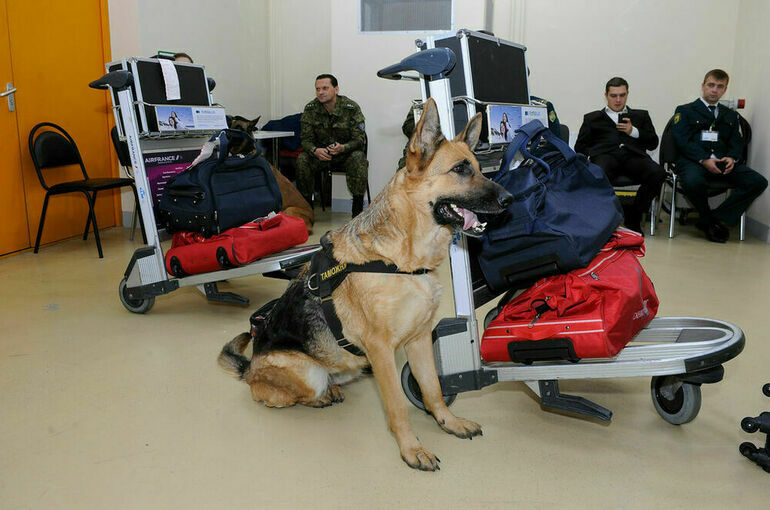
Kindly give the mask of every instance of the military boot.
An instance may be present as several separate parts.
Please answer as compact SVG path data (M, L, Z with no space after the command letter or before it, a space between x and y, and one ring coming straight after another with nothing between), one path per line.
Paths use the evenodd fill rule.
M353 218L362 212L363 208L363 204L364 198L362 194L357 196L353 196L352 205L352 216Z

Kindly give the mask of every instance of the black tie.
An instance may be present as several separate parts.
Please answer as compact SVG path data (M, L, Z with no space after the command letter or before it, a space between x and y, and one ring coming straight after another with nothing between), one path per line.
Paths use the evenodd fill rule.
M709 105L708 107L712 114L713 115L715 116L716 112L716 105Z

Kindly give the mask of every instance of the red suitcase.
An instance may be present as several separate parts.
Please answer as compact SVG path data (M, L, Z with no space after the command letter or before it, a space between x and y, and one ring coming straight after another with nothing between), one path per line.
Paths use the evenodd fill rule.
M279 213L267 217L258 219L241 226L229 229L221 234L205 238L202 234L194 232L176 232L173 237L172 245L165 255L166 268L169 273L177 277L214 271L244 265L270 254L278 252L306 242L308 238L307 227L302 219Z
M653 319L657 312L659 303L652 283L640 265L638 258L644 255L643 236L630 230L619 228L587 268L575 270L566 274L544 278L505 305L497 317L491 321L482 338L481 355L485 361L511 361L527 363L542 360L564 359L574 361L585 358L600 358L613 357L642 329Z

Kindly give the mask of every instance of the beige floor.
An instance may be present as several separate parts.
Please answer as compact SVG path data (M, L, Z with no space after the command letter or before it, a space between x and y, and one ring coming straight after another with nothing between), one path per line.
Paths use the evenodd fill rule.
M761 384L770 381L770 345L764 321L770 277L770 248L755 239L723 245L708 243L689 226L671 241L663 234L649 239L645 265L662 298L661 315L710 316L729 320L744 328L749 342L743 354L727 364L724 382L703 387L703 407L695 422L679 427L663 422L652 406L647 378L563 382L562 390L591 398L615 411L610 425L544 411L522 383L503 383L459 396L452 410L484 425L484 436L470 442L444 434L427 415L410 406L410 420L423 443L443 460L440 473L421 473L405 467L388 428L373 378L367 378L346 387L346 402L326 409L268 409L251 401L247 386L224 375L214 361L222 345L248 326L248 317L257 306L281 293L285 283L256 276L234 280L222 287L251 297L250 307L209 304L194 287L160 297L146 316L126 312L117 296L118 283L138 241L130 242L125 228L104 231L105 259L98 260L93 241L71 240L0 261L0 509L140 509L407 508L710 508L766 508L770 476L738 454L741 441L764 442L764 436L745 434L739 427L740 419L770 409L770 400L761 395ZM347 217L326 214L318 224L319 233ZM441 316L452 315L451 291L446 289Z

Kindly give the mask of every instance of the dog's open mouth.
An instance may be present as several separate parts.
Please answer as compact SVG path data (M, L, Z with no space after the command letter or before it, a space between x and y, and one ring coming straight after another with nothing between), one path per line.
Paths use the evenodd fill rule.
M434 208L434 213L439 224L446 224L462 230L464 234L474 237L478 237L482 235L486 227L486 222L480 222L476 214L472 211L459 206L457 204L449 202L439 202Z

